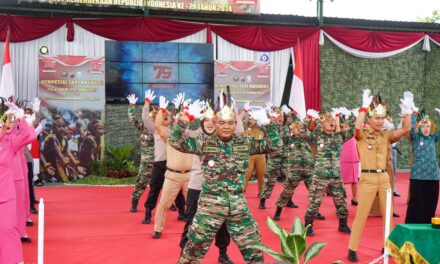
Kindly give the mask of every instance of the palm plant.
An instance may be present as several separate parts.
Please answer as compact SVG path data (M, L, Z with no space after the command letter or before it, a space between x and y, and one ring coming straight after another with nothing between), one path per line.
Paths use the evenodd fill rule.
M281 244L282 253L278 253L260 242L251 246L265 252L277 260L282 261L293 264L299 264L301 260L303 253L305 252L304 260L304 264L308 263L310 260L319 254L321 250L326 244L321 242L315 242L310 245L306 251L306 232L310 225L305 227L297 216L293 224L292 229L290 233L284 229L272 219L269 216L267 219L267 224L273 233L279 237Z

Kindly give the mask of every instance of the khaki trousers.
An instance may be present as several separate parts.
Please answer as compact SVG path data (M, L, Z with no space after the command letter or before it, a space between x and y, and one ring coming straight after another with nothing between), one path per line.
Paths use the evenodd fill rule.
M165 173L165 178L159 203L156 209L154 223L154 231L161 232L163 229L166 222L167 215L167 211L176 198L181 189L186 200L188 189L189 178L190 176L188 172L184 174L171 172L168 169Z
M356 215L352 226L352 230L349 243L349 250L357 251L362 233L364 229L367 218L377 193L379 197L380 211L382 216L385 216L386 206L386 193L390 186L389 177L387 173L362 173L359 182L360 186L359 193L359 203L357 209ZM392 211L391 209L390 222L390 228L392 225ZM385 217L383 217L383 225L385 228Z
M257 155L251 155L249 159L248 168L248 169L245 175L245 180L243 190L245 192L250 178L255 169L257 180L259 193L262 191L265 172L266 172L266 159L265 154L259 154Z

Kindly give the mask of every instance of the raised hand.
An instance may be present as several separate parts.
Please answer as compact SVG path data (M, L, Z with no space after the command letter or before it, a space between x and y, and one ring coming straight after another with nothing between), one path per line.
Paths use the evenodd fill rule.
M133 106L135 105L138 99L135 94L131 94L127 96L127 100L128 100L130 105Z
M319 112L313 109L309 109L309 111L308 109L306 113L307 117L309 117L311 119L318 119L319 117Z
M267 113L265 109L261 108L260 109L254 108L255 109L251 110L250 114L258 125L263 126L267 125L270 123L270 119L268 118Z
M160 96L159 101L159 105L160 109L165 110L166 110L167 107L169 103L164 96Z
M206 109L206 105L204 101L201 101L198 99L191 104L188 107L187 113L189 116L190 121L193 121L190 119L199 118L202 116L202 112Z
M371 95L371 91L370 89L366 89L363 91L362 102L362 107L365 108L369 108L372 102L373 98L372 94L371 96L370 93Z
M287 115L292 112L290 108L286 105L283 105L281 108L282 112Z
M41 102L39 98L37 97L35 98L34 98L31 104L32 106L33 112L38 113L40 109Z
M154 91L152 90L148 90L146 91L145 92L145 100L146 102L150 103L157 97L154 95Z

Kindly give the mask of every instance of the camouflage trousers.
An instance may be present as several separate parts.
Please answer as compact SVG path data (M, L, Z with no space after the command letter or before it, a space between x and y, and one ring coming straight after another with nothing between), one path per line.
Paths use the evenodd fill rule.
M139 168L137 177L134 190L132 194L132 199L140 199L151 179L153 163L151 161L149 162L145 161L141 161Z
M278 157L270 157L269 155L266 172L264 178L264 183L262 192L260 194L260 198L269 199L273 190L275 184L277 180L278 175L282 175L283 172L285 172L286 167L282 165L281 160L282 162L282 158Z
M261 251L251 247L251 245L260 241L261 235L256 222L250 212L245 198L243 194L233 195L209 195L202 192L200 198L197 211L192 224L189 229L188 234L188 241L178 262L181 264L191 264L200 263L210 247L215 236L221 225L225 222L231 237L238 247L246 263L259 263L263 261L263 255Z
M308 195L309 205L304 219L310 221L314 219L318 213L322 200L325 197L327 188L328 187L330 195L332 196L336 209L336 215L339 219L348 217L348 208L346 200L346 193L341 177L335 178L322 177L318 177L314 175L309 189L309 197Z
M287 177L283 185L283 190L278 199L276 203L277 208L278 207L286 207L286 206L300 182L303 180L308 190L310 188L312 177L312 171L310 170L294 170L288 172Z

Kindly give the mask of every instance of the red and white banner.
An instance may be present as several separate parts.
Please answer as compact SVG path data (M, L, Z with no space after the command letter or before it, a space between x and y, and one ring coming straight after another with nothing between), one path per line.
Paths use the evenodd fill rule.
M294 73L289 101L289 105L296 111L298 116L302 119L306 117L306 110L304 90L302 62L301 53L299 45L297 45L294 52L295 62L295 66Z
M15 89L13 77L12 68L10 57L9 46L9 34L6 34L6 38L4 52L3 64L2 68L2 72L0 84L0 96L6 98L13 97L15 94Z

